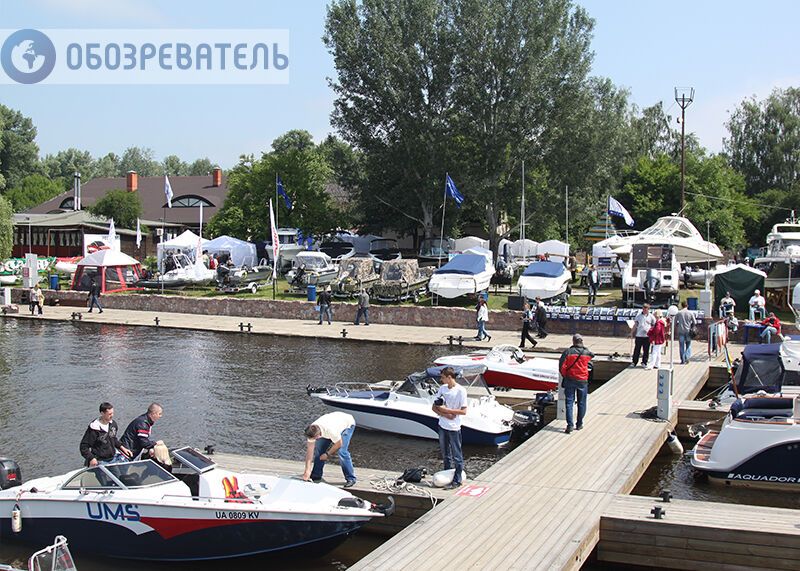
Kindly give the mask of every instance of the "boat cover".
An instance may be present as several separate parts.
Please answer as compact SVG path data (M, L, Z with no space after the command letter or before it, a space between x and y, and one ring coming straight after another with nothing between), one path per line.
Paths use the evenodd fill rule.
M533 262L526 268L522 275L535 277L554 278L560 277L564 272L565 268L563 264L557 262L545 261L540 262Z
M434 271L434 274L456 274L475 275L486 271L486 259L484 256L475 254L458 254L449 261L448 263Z
M745 346L741 365L737 371L736 378L737 388L740 394L750 394L761 390L771 393L779 391L782 385L784 370L780 358L781 342L771 344L758 344Z

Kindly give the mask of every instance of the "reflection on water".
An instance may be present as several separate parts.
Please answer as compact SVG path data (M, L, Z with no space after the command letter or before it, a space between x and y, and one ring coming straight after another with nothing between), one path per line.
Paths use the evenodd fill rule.
M429 364L434 358L449 352L444 348L215 333L77 323L59 323L10 319L0 321L0 453L19 462L24 479L66 472L82 465L77 446L88 423L97 415L99 402L107 400L115 405L115 417L122 430L154 400L164 405L164 417L153 427L153 436L172 446L214 444L219 451L301 460L306 450L302 430L310 421L331 410L305 392L306 385L340 381L398 379ZM441 467L437 442L358 429L350 447L355 465L392 471L422 464L434 471ZM376 546L376 540L362 537L349 539L342 548L308 568L342 568ZM479 474L507 452L503 449L465 446L466 468L469 474ZM26 558L29 553L27 546L16 552L0 546L0 562L16 553ZM108 564L96 566L78 556L79 569L106 568ZM152 568L134 563L129 569Z

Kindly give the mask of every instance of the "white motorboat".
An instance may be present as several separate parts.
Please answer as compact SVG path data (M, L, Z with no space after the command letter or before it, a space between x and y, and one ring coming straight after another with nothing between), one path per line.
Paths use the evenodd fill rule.
M717 262L723 259L722 252L717 245L706 240L687 218L673 215L659 218L654 225L637 234L625 237L608 244L612 251L620 256L626 257L630 256L634 245L651 246L672 245L678 264L709 262Z
M322 241L319 247L319 251L329 256L334 263L339 263L344 260L351 258L355 255L356 251L354 243L338 236L334 236Z
M391 506L384 510L333 486L271 475L236 473L218 467L211 458L190 447L171 451L172 467L171 473L150 459L78 469L59 476L38 478L0 491L0 535L3 540L13 538L40 545L57 534L67 534L73 550L109 557L158 561L193 561L231 558L299 549L315 555L338 544L371 519L390 512ZM12 512L19 510L21 529L12 530Z
M405 381L388 381L373 384L345 382L326 387L313 388L307 387L308 393L334 409L352 414L358 427L430 439L438 439L438 417L432 410L436 393L440 385L440 374L443 367L431 367L423 371L409 375ZM458 375L457 382L467 388L469 394L467 412L462 418L462 440L463 444L500 445L509 440L513 410L507 406L499 404L489 390L482 376L486 369L482 364L455 369ZM476 392L482 396L475 397Z
M216 271L207 269L199 260L194 264L185 253L179 254L167 254L163 260L163 272L160 277L154 279L140 280L135 283L136 287L157 288L163 287L169 289L179 289L191 285L203 285L211 283L217 275Z
M75 256L77 257L61 258L56 258L56 261L54 267L57 272L73 274L77 271L77 264L84 256Z
M530 390L543 391L557 390L559 381L558 360L539 357L526 357L521 349L512 345L497 345L489 351L477 351L462 355L446 356L435 359L435 364L441 366L463 367L473 365L484 365L487 369L483 376L488 385Z
M800 282L800 223L792 217L784 223L774 225L771 232L767 236L767 245L753 263L754 267L766 273L765 288L770 289L785 289L793 287Z
M517 287L520 295L528 299L534 299L538 297L543 301L556 300L566 305L569 294L571 273L562 263L549 261L532 262L518 278Z
M462 238L452 239L449 240L449 253L464 253L468 250L478 247L489 250L490 244L489 240L473 236L467 236Z
M498 246L498 257L502 259L515 270L519 268L527 267L531 263L538 260L537 250L539 243L529 239L521 239L514 241L503 239Z
M338 269L333 263L331 257L322 252L316 251L302 251L297 254L292 263L292 269L286 275L287 282L293 287L303 289L309 285L321 286L329 284L337 277Z
M631 306L647 303L654 305L669 305L677 302L680 276L680 268L672 245L668 244L655 245L635 244L632 248L632 252L622 274L622 282L623 298L626 305Z
M430 292L435 295L450 299L469 294L476 294L487 289L495 272L492 254L489 250L479 247L474 247L461 254L457 254L446 264L435 270L428 285Z
M279 254L280 263L282 268L291 266L293 261L298 253L306 250L305 246L299 243L300 239L300 231L296 228L278 228ZM268 257L271 264L275 264L271 242L266 247Z

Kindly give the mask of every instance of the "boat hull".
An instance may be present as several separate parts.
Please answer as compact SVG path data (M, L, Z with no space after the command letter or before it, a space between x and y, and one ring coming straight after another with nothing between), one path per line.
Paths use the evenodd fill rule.
M475 294L485 290L489 287L493 271L480 274L469 276L454 274L434 274L431 278L428 286L430 293L449 299L453 299L464 295Z
M480 356L452 356L439 358L435 361L436 365L446 365L459 367L478 364L486 365L487 369L483 376L488 386L503 387L526 390L543 391L557 390L558 386L558 371L556 363L546 375L544 372L525 367L524 364L516 364L494 363Z
M707 470L702 463L691 462L695 468L707 474L711 482L721 484L755 488L784 489L800 490L800 460L797 453L798 442L786 442L766 449L735 467L725 470Z

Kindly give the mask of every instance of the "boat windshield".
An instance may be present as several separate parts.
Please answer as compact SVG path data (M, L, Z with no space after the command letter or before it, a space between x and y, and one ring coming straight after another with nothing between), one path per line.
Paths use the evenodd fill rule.
M320 256L302 256L298 255L295 260L297 266L305 265L306 270L325 269L328 265L327 261L324 257Z
M176 481L175 477L151 460L144 460L132 462L124 462L116 464L102 465L80 471L63 485L62 489L114 489L146 487Z
M639 234L642 236L657 236L667 238L694 238L702 240L702 237L697 230L687 219L680 217L663 217L658 219L654 225L644 230Z
M176 468L181 467L187 468L198 474L208 471L216 467L216 463L200 452L190 447L178 448L172 451L172 457Z
M441 383L441 370L446 367L441 366L430 367L424 371L414 373L408 376L406 380L396 391L412 394L416 394L418 389L432 394L431 389L437 390ZM455 381L466 388L484 388L488 394L492 394L483 377L483 373L487 370L484 365L474 365L466 367L454 367L457 376Z
M419 255L424 256L444 256L448 254L449 250L449 240L442 240L438 239L425 239L421 244L419 252Z

